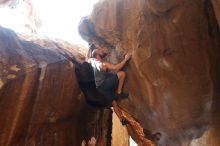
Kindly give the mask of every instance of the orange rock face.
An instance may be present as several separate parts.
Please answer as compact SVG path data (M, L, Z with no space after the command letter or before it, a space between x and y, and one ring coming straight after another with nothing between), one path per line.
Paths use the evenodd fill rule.
M129 99L121 101L120 105L141 123L143 127L153 132L161 132L162 138L157 144L163 146L170 146L187 145L191 143L192 146L202 144L209 146L213 146L220 145L219 137L220 112L220 83L220 34L213 8L210 1L203 1L197 0L193 1L179 0L168 0L164 1L154 0L138 0L134 1L126 0L103 0L96 4L92 13L88 18L82 21L79 27L80 32L83 38L92 43L98 46L111 45L123 53L128 52L132 52L132 59L126 69L128 75L125 90L130 93Z
M30 37L18 36L13 32L4 28L0 27L0 126L0 146L79 146L82 140L91 138L93 136L100 139L100 143L106 142L106 131L101 128L108 129L108 121L111 116L111 112L92 108L85 104L84 98L79 88L75 74L75 69L77 65L84 61L84 54L80 53L80 48L62 41L54 41Z

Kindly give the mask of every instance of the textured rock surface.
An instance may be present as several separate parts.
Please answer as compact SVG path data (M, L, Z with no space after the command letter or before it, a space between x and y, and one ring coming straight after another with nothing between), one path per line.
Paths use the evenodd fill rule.
M77 80L75 76L75 69L85 59L83 54L79 47L67 43L62 41L53 41L45 39L40 39L32 37L18 36L12 31L0 27L0 125L0 146L79 146L84 138L87 140L93 136L99 139L98 143L101 145L107 141L106 137L109 124L108 122L111 118L111 112L108 110L101 110L92 108L85 104L84 98L78 86Z
M196 145L203 144L207 146L215 146L220 145L219 137L220 109L219 101L220 91L220 48L219 28L210 1L206 1L196 0L192 1L182 0L168 0L164 1L154 0L138 0L134 1L128 0L103 0L96 4L92 13L88 20L82 21L79 28L81 36L86 40L99 46L107 45L111 45L120 50L122 54L129 51L133 53L132 60L127 67L128 77L126 89L130 94L130 99L119 102L121 106L140 122L143 127L153 132L162 132L162 138L158 145L167 146L189 145L187 144ZM196 138L200 138L195 141Z
M220 0L212 0L212 2L215 12L216 17L218 21L219 26L220 28Z

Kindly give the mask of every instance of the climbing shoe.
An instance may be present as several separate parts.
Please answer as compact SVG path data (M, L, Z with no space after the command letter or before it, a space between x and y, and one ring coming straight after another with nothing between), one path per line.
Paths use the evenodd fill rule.
M127 120L123 118L121 121L121 122L123 126L129 124L128 120Z
M158 132L153 134L152 132L146 129L143 129L144 135L145 133L145 138L149 139L156 142L160 140L161 136L161 133Z
M122 93L116 95L120 98L128 98L129 94L128 93L120 92Z

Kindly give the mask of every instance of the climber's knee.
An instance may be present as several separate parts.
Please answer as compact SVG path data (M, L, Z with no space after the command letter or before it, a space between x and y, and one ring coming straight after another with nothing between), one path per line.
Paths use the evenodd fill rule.
M115 100L112 101L112 105L113 107L117 106L117 104Z
M117 72L117 75L119 79L124 78L126 77L126 73L124 71L121 71Z

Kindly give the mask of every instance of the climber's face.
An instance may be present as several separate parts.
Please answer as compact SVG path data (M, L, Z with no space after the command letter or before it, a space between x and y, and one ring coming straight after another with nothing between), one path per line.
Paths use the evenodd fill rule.
M97 54L98 56L99 54L99 57L103 59L104 58L106 57L107 53L105 51L105 49L104 51L102 48L98 49Z
M108 53L107 53L103 50L100 48L98 49L93 50L92 55L94 58L101 60L106 57L107 54L108 56Z
M103 53L102 50L98 49L97 50L96 52L97 56L102 56Z
M100 49L95 49L94 51L93 49L92 56L97 59L102 59L103 53Z

